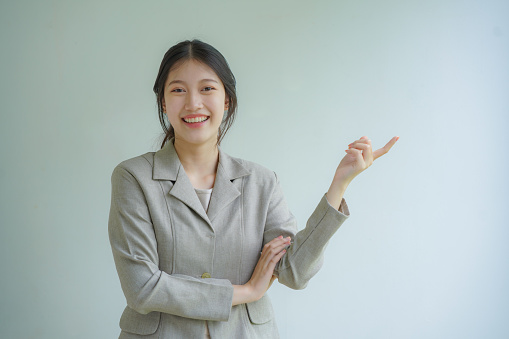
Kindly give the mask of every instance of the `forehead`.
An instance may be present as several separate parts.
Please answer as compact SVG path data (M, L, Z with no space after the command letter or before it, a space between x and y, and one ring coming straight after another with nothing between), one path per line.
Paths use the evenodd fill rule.
M203 79L213 79L221 83L219 78L212 68L205 64L196 60L192 59L178 62L170 69L168 77L167 82L174 80L191 81L199 81Z

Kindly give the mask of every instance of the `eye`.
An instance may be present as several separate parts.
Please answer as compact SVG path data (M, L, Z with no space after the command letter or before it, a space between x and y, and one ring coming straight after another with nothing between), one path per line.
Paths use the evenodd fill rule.
M172 92L181 93L185 91L181 88L176 88L170 91Z
M206 91L210 91L216 89L210 86L207 86L202 90Z

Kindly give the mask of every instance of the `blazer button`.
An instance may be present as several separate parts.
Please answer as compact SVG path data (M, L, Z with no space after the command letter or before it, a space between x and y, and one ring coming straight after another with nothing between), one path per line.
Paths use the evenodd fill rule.
M201 277L204 278L211 278L211 277L210 273L206 272L204 273L203 273Z

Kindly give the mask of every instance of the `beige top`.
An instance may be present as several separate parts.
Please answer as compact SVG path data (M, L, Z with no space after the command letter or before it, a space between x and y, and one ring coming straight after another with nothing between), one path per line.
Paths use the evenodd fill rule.
M196 189L195 187L195 190L202 205L205 211L206 212L207 212L213 188L209 189Z

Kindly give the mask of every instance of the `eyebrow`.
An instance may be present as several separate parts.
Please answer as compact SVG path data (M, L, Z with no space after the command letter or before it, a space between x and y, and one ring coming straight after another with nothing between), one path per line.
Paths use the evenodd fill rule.
M185 81L181 80L175 80L171 81L168 85L168 86L172 84L177 83L185 84ZM202 82L214 82L219 84L218 81L217 81L213 79L203 79L199 81Z

